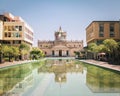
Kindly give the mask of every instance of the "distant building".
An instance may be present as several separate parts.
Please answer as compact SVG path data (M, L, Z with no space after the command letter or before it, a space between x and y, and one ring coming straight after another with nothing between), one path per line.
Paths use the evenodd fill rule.
M120 41L120 21L94 21L89 25L88 26L86 29L86 36L87 46L89 43L93 43L93 42L97 44L101 44L103 40L112 38L113 39L117 41Z
M22 18L18 16L14 16L10 13L3 13L5 14L0 15L0 43L2 44L17 45L21 44L23 42L31 46L32 46L33 42L33 30Z
M43 41L38 40L38 47L42 50L43 50L46 56L75 56L75 52L74 54L75 51L79 51L83 49L83 41L67 41L66 39L67 33L62 30L61 28L61 26L57 32L55 32L55 40L53 41L45 41L41 40Z

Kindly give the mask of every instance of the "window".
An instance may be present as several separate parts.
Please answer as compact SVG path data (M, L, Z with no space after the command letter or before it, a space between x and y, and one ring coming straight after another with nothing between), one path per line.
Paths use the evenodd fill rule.
M47 55L47 52L45 52L45 55Z
M17 40L19 41L13 41L13 44L21 44L21 41Z
M20 37L20 35L17 31L16 34L15 32L13 36L16 37Z
M12 31L16 31L15 30L14 26L10 26L12 27Z
M7 37L7 33L5 31L5 37Z
M8 31L8 26L4 26L4 31Z
M98 45L103 43L103 40L97 40L96 42Z
M99 32L104 32L104 24L99 24Z
M19 31L19 27L18 29L19 26L15 26L15 31Z
M19 26L19 31L22 31L22 26Z
M11 33L9 31L8 33L8 37L11 37Z
M12 27L10 26L8 26L8 31L12 31Z
M110 37L114 37L115 36L114 27L114 23L111 23L110 26L110 35L109 33Z
M104 37L104 24L99 24L99 37Z

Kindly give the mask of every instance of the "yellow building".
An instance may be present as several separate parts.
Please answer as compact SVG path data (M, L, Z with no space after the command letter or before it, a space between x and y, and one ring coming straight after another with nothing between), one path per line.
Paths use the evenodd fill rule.
M29 45L32 46L33 42L33 30L22 18L18 16L14 16L10 13L5 13L1 15L0 16L0 43L3 44L18 45L22 43L23 42L24 42Z
M120 41L120 21L92 21L94 22L90 23L86 29L86 36L87 46L89 43L93 43L93 42L97 44L103 43L102 42L103 40L112 38L113 39L117 41Z
M66 37L67 33L62 30L61 27L60 27L58 31L55 32L55 40L54 41L50 41L38 40L38 47L44 52L46 56L61 56L59 57L66 56L75 56L75 53L73 52L77 51L81 51L83 48L83 41L82 40L80 41L75 40L73 41L74 40L70 41L66 40Z

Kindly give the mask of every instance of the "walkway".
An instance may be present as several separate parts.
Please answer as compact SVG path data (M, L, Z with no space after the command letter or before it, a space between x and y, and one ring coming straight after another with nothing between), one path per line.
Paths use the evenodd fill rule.
M109 64L106 62L99 61L95 60L90 60L92 59L88 60L80 60L80 61L94 65L95 65L106 68L112 69L118 71L120 71L120 65L113 65Z
M0 68L9 67L7 66L12 66L20 64L32 62L37 61L35 60L26 60L22 61L19 61L7 62L0 64Z

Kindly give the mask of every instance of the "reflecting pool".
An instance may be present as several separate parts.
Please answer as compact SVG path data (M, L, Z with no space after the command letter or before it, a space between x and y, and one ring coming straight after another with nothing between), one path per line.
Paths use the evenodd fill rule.
M20 65L4 68L0 69L0 96L120 96L120 72L107 69L99 67L78 61L79 60L69 59L48 59L43 61L37 62L28 63Z

